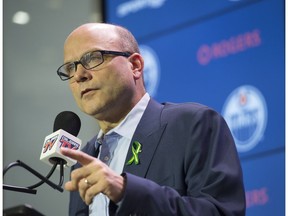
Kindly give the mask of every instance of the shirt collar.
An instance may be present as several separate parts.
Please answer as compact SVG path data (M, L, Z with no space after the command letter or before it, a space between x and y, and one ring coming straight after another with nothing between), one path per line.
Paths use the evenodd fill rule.
M120 135L120 136L132 139L134 133L138 124L139 124L141 118L148 104L150 99L150 96L147 92L141 99L126 116L120 123L119 125L118 125L107 133L107 135L112 134L110 133L114 132ZM103 132L100 128L97 138L100 138L103 134Z

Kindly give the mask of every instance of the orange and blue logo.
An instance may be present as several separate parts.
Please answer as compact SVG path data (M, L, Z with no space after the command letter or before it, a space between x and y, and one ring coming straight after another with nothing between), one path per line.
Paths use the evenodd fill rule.
M266 128L267 118L268 118L266 102L264 97L258 89L253 86L248 85L244 85L237 88L229 95L225 103L222 113L230 129L234 139L238 152L245 152L249 151L255 147L259 143L263 137Z
M47 152L47 151L52 149L58 137L58 134L53 137L48 139L47 139L43 147L43 154Z

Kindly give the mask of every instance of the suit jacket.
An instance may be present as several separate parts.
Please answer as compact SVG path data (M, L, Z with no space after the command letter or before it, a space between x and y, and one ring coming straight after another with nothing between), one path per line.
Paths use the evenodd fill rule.
M139 154L140 164L125 165L123 171L126 181L126 187L120 208L110 201L109 205L110 215L138 215L167 216L171 215L212 216L220 215L231 216L245 216L245 194L243 185L242 172L238 156L233 139L225 121L218 113L205 106L194 103L174 104L170 103L160 104L151 99L136 129L130 145L135 141L141 142L142 150ZM88 208L81 199L78 192L71 192L70 199L69 215L89 215ZM96 157L98 153L94 146L95 136L82 150L87 153ZM126 157L127 162L132 156L131 146ZM79 167L77 163L72 169Z

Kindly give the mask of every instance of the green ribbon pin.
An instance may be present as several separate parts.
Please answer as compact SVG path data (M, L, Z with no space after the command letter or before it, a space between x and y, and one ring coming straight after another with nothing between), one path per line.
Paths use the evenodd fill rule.
M141 145L138 141L134 141L132 145L132 152L133 156L130 159L126 164L127 165L131 165L134 161L135 165L138 165L140 163L138 155L141 151Z

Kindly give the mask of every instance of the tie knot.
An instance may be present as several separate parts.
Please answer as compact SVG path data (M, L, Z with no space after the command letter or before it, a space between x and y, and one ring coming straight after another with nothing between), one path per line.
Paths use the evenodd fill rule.
M99 139L98 137L96 142L101 145L102 145L103 141L103 137L102 135Z

